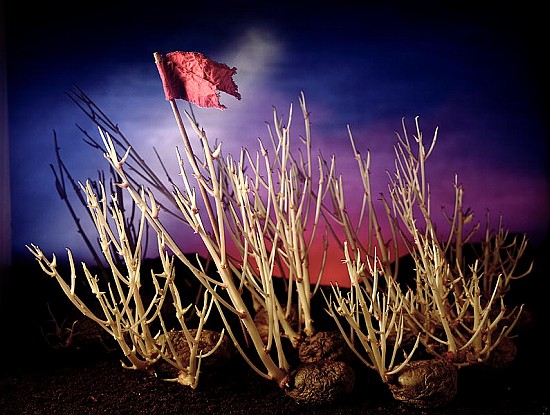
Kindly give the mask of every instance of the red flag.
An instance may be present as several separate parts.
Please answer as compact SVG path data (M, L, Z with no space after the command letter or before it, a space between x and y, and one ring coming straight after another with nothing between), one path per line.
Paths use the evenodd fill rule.
M236 67L230 68L225 64L216 62L197 52L183 52L177 51L166 54L164 58L159 54L155 54L157 67L162 81L166 100L182 99L195 104L201 107L225 109L227 108L219 102L219 92L224 91L240 100L241 96L238 91L238 87L232 78L237 71Z

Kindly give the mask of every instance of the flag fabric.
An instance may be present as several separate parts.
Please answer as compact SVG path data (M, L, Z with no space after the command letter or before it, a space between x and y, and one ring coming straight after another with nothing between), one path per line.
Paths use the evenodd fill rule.
M166 100L182 99L202 107L210 108L227 109L219 100L220 91L227 93L240 100L241 96L238 91L238 87L232 77L238 72L236 67L231 68L225 64L216 62L197 52L168 52L164 58L159 54L155 54L156 64L163 84Z

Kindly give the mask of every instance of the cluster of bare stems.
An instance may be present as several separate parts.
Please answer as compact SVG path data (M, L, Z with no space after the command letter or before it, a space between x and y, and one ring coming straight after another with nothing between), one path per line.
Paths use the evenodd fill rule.
M183 186L174 185L175 201L186 222L201 239L217 270L217 277L201 281L213 297L222 317L228 312L237 316L244 327L257 358L249 358L250 348L240 344L230 325L226 324L227 331L242 356L257 373L284 386L288 380L290 367L284 351L283 339L287 338L296 348L303 333L310 336L314 332L310 305L312 296L319 285L320 273L313 288L309 264L309 252L315 237L323 193L322 164L318 164L319 178L313 179L309 120L302 95L306 132L298 157L291 149L289 128L284 126L274 110L274 132L269 128L270 147L259 140L259 149L254 155L243 147L238 161L230 156L221 157L221 143L214 147L192 116L186 111L186 117L198 138L198 151L193 148L176 104L171 100L172 109L184 143L184 157L177 151ZM137 205L147 214L154 229L163 236L168 246L179 258L183 253L160 219L152 192L139 192L132 187L124 169L124 158L117 155L109 136L104 133L103 138L108 151L108 158ZM274 283L279 275L287 282L286 299L278 298ZM266 326L258 325L253 316L260 312L267 313ZM251 294L253 301L252 306L244 301L243 290ZM217 296L216 287L227 293L227 300Z
M531 267L523 271L519 269L519 262L525 251L527 244L526 238L509 237L500 220L496 232L491 231L489 217L487 215L485 234L481 241L481 251L472 255L465 255L465 246L473 240L480 228L480 223L467 227L473 220L473 213L463 205L463 188L455 177L455 201L453 213L446 216L450 227L446 234L438 235L432 216L429 185L427 181L425 164L436 143L437 130L428 149L424 145L421 132L417 121L416 134L411 141L405 129L396 146L396 169L389 187L392 207L396 217L401 221L400 231L408 236L407 241L411 241L408 250L413 257L416 269L416 288L407 292L405 305L412 332L421 334L421 341L429 352L448 359L459 366L487 361L491 353L503 341L511 337L511 332L521 314L522 307L507 308L504 300L511 282L530 273ZM417 152L412 150L416 142Z
M183 143L183 152L176 148L181 183L173 181L159 158L172 189L165 186L115 125L78 89L70 96L99 127L100 143L85 132L89 144L103 151L116 182L110 203L103 185L82 185L87 205L101 241L101 250L111 274L105 286L83 266L86 279L100 306L100 314L87 306L75 293L76 270L70 249L70 285L57 271L55 258L50 262L35 244L29 247L46 273L56 278L66 294L77 307L115 338L132 368L146 369L162 358L180 370L179 383L196 386L201 360L209 355L198 348L200 333L214 305L218 309L227 333L246 362L256 373L285 387L292 369L285 353L285 341L297 348L304 337L315 334L310 300L319 288L327 250L328 233L340 246L350 281L349 291L334 285L326 298L327 309L349 345L365 365L375 370L384 382L407 365L420 345L432 354L462 366L487 360L491 352L510 335L522 308L507 309L503 300L512 280L531 272L518 273L518 262L525 251L526 239L510 241L500 222L496 233L489 232L489 219L480 254L472 262L463 251L481 226L470 227L474 215L463 207L463 189L455 180L456 198L453 213L445 216L451 226L445 237L438 234L432 215L425 165L435 145L437 133L426 150L418 124L411 141L403 123L404 135L397 135L395 172L390 175L389 198L382 196L381 207L391 233L390 242L384 237L370 184L370 155L363 159L349 130L349 137L364 189L360 216L356 225L348 214L343 177L335 175L335 159L325 160L322 156L312 157L309 115L303 94L299 98L306 132L297 142L291 140L292 105L287 125L273 111L273 129L268 125L269 143L259 139L256 153L243 148L237 158L222 155L220 143L212 143L192 115L186 111L185 116L197 138L191 142L176 102L170 101ZM184 317L190 306L183 308L175 280L174 257L186 265L204 288L203 307L194 309L199 317L199 331L192 335ZM199 237L217 271L209 274L188 259L184 248L174 236L178 229L167 229L168 218L177 217ZM156 294L145 304L140 296L142 247L148 229L155 231L163 270L149 275ZM169 341L161 345L157 339L175 328L167 326L161 306L171 300L179 327L184 332L192 358L183 363ZM404 245L415 262L415 280L408 287L398 280L399 242ZM322 233L323 251L317 275L312 275L311 249ZM132 217L129 221L119 201L123 193L131 197ZM66 198L64 185L58 176L68 174L58 155L59 171L56 178L59 194ZM247 334L243 341L235 332L230 320L237 319ZM281 297L275 286L276 279L285 282L285 295ZM262 324L254 317L263 314Z
M283 339L287 339L293 347L298 347L301 339L315 332L311 315L311 298L319 287L326 251L325 245L318 275L311 275L309 260L310 249L316 239L323 195L327 193L324 177L331 172L320 157L312 158L309 117L303 95L300 102L304 117L306 131L299 144L291 143L290 132L291 115L285 127L274 109L274 130L268 127L269 143L259 142L259 150L254 154L243 148L238 159L221 156L221 145L211 145L204 131L189 113L184 112L199 140L194 147L187 135L179 110L173 101L172 107L184 144L184 156L176 149L182 183L178 185L168 176L173 191L168 190L137 153L117 127L77 88L70 96L98 126L102 141L98 142L85 132L89 144L103 151L117 181L114 194L118 195L121 189L132 198L132 206L141 213L140 230L150 226L158 235L159 251L164 259L166 249L190 268L205 289L205 302L209 308L200 312L207 316L212 304L216 305L226 325L227 332L244 358L257 373L283 386L287 382L290 369L284 350ZM162 274L166 279L163 287L157 283L158 275L152 275L158 290L153 302L146 307L138 306L139 292L134 284L139 284L138 251L122 250L123 243L135 239L120 234L121 246L113 259L110 254L115 244L113 233L105 231L108 215L114 216L119 233L125 230L131 221L125 219L115 200L108 213L105 192L96 198L93 185L83 186L90 210L97 209L100 198L104 210L94 216L94 223L100 236L106 239L101 248L113 273L122 305L130 300L121 294L120 282L124 282L138 310L145 311L134 319L140 323L139 339L146 339L135 348L125 344L127 338L111 328L113 322L123 321L121 313L129 312L130 308L103 307L114 316L104 321L97 319L121 344L124 354L133 358L134 349L147 362L158 359L160 355L147 327L158 318L163 328L160 306L169 290L174 290L172 269L164 269ZM166 214L180 218L184 226L190 226L199 237L216 267L215 278L189 262L182 246L171 235L176 231L165 227ZM90 314L89 309L78 300L55 271L55 261L49 262L37 247L31 248L47 273L57 277L65 292L83 312ZM226 312L237 316L246 331L246 345L241 345L226 317ZM64 185L58 177L68 173L58 154L59 172L56 177L58 191L66 201ZM116 271L119 258L132 265L133 280ZM283 279L287 292L282 299L276 292L275 282ZM252 304L245 302L245 290L252 298ZM264 317L261 324L253 318L260 314ZM178 292L172 291L172 298L178 303ZM95 283L95 279L86 273L88 280ZM250 350L255 351L256 357L250 357ZM162 265L171 266L167 258ZM93 292L99 291L95 285L91 285ZM132 365L142 369L143 363ZM161 197L166 203L157 202Z
M149 245L151 227L145 211L138 209L136 203L124 201L127 184L116 183L118 177L114 169L110 168L109 193L105 189L107 181L102 171L97 181L87 180L85 184L76 181L71 175L61 156L56 136L54 135L56 166L51 166L55 179L56 190L70 213L94 260L95 270L99 275L93 275L90 267L82 263L85 280L96 301L92 306L88 291L78 296L76 288L85 289L80 283L71 250L67 249L71 276L61 276L55 255L50 261L35 244L28 247L46 273L56 279L67 296L77 308L115 339L127 360L121 364L126 368L155 372L155 362L164 361L179 370L178 378L169 379L194 388L198 385L202 359L207 358L216 353L224 338L222 332L216 343L200 349L203 332L214 303L208 292L200 290L192 303L184 306L178 287L186 286L176 274L173 255L169 255L161 233L155 234L161 269L159 273L142 266ZM174 196L155 172L136 151L127 151L123 161L134 174L129 179L134 187L144 191L145 187L139 183L145 183L150 194L152 188L164 201L155 207L183 220L170 206L175 205ZM75 87L67 93L69 98L103 131L111 138L111 147L130 149L129 141L122 132L83 91ZM84 206L98 236L99 246L95 245L87 233L69 195L71 187L80 203ZM195 262L184 256L182 260L195 277L202 281L208 274L198 257ZM106 148L83 128L78 126L85 137L86 143L108 155ZM189 327L189 322L194 315L198 321ZM178 345L170 334L177 332ZM178 352L182 347L188 351L184 354ZM142 286L148 285L146 297ZM153 286L153 294L148 294Z
M95 305L87 304L77 292L77 271L72 253L68 248L70 275L68 279L60 273L55 255L50 261L35 244L28 247L34 255L45 273L55 278L71 302L86 316L98 324L117 342L127 361L121 363L127 368L142 370L151 370L155 363L161 359L179 370L179 377L173 380L194 388L198 383L201 361L214 352L222 340L220 336L218 345L207 351L197 349L201 333L210 313L213 303L211 296L205 291L202 308L194 310L199 317L199 325L193 332L187 325L186 316L193 305L183 306L175 280L174 261L167 253L161 234L157 237L158 249L162 270L157 273L150 270L150 282L154 287L154 294L146 302L141 289L144 271L142 267L142 243L147 222L143 213L139 221L136 238L128 234L128 223L116 198L109 199L100 181L99 185L100 193L96 192L89 181L81 187L87 198L87 204L97 230L103 255L111 274L108 282L92 274L86 264L82 264L83 273L89 289L97 301ZM158 341L160 333L166 334L175 329L166 324L163 313L164 303L171 300L173 307L172 312L179 324L178 330L183 331L191 357L183 360L169 336L162 342ZM189 265L197 276L204 275L205 270Z
M381 199L383 212L391 231L393 244L384 240L371 192L370 177L370 155L363 159L356 148L350 131L350 138L364 187L363 209L357 226L353 228L345 208L345 198L339 181L330 186L333 203L331 219L345 228L347 238L343 245L350 280L350 290L345 292L335 285L328 300L329 311L351 347L364 364L376 370L384 382L405 367L420 344L433 356L444 359L458 367L488 361L491 352L512 337L511 332L520 315L522 307L507 308L504 299L512 281L529 274L532 265L520 272L518 264L526 249L526 238L510 237L499 220L497 232L490 231L488 215L485 234L481 239L479 252L466 255L466 250L480 228L480 223L473 224L473 213L463 205L463 187L455 180L456 198L452 214L443 213L449 224L449 229L442 235L438 233L430 203L430 191L426 176L426 163L436 143L437 129L428 149L425 144L416 118L416 131L411 139L403 121L403 135L398 134L398 141L395 147L395 171L390 175L389 199L382 195ZM400 240L414 261L414 280L412 284L398 281L398 256L391 257ZM366 231L367 243L360 245L365 236L358 231L365 215L368 222Z

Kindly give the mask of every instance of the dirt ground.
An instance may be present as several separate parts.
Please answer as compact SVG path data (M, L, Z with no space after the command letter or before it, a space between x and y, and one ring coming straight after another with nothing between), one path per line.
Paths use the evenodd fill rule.
M43 355L40 362L27 361L27 365L18 365L4 372L0 380L0 413L18 415L58 414L69 415L104 414L289 414L389 414L463 414L490 415L505 414L516 415L525 414L540 415L547 414L550 409L546 382L539 379L544 373L537 374L531 362L522 358L510 368L503 370L466 369L459 372L459 392L457 398L448 406L427 410L418 410L397 402L368 372L359 368L354 392L340 401L326 406L301 406L285 395L274 383L261 378L246 367L238 358L213 372L201 374L199 386L195 390L162 380L141 372L122 368L115 356L87 351L66 351Z
M550 398L547 379L549 369L544 349L548 321L544 294L548 285L543 267L538 267L517 295L526 294L525 301L531 317L529 323L519 330L516 340L518 354L511 366L501 369L490 369L486 367L471 367L460 369L458 393L456 399L446 406L427 410L414 409L396 401L371 370L355 364L356 380L354 391L343 399L329 405L317 406L300 405L284 394L275 383L262 378L251 370L238 355L225 364L202 372L198 387L194 389L167 382L146 373L121 368L119 351L109 351L98 342L82 342L79 347L55 349L48 346L43 333L52 330L46 306L58 296L59 287L41 273L36 263L14 266L11 282L3 287L2 308L2 362L0 374L0 415L22 415L151 414L257 414L295 414L340 415L349 414L396 415L400 414L517 415L542 415L550 413Z

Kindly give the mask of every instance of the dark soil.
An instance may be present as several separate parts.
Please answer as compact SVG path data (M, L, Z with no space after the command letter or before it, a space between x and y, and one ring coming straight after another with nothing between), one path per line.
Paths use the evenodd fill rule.
M10 370L0 378L0 414L61 414L65 415L108 414L324 414L474 414L479 415L508 414L512 415L525 414L541 415L549 413L549 404L546 381L536 379L545 375L520 362L512 368L495 372L480 370L466 370L460 372L459 394L452 403L445 407L423 411L414 409L397 402L367 373L359 373L355 391L346 399L327 406L301 406L285 395L274 383L261 378L236 360L214 373L202 373L199 385L195 390L158 379L144 373L122 368L117 360L111 357L70 352L51 355L45 360L33 365Z
M224 365L202 371L198 387L194 389L165 381L143 372L121 368L119 350L109 351L98 341L93 339L75 341L70 347L54 349L46 343L42 331L51 329L46 305L52 301L63 302L56 283L43 275L37 265L16 265L10 270L8 282L2 288L2 313L4 330L2 334L2 363L0 377L0 414L34 415L139 414L329 414L459 414L470 415L523 414L542 415L550 413L550 402L547 379L549 369L544 351L548 320L544 295L548 286L539 268L525 280L518 281L520 287L516 295L523 298L532 319L517 331L518 355L508 368L494 369L483 366L460 369L458 396L447 406L426 410L415 409L394 400L386 386L382 384L373 372L359 364L355 365L356 377L355 389L350 395L330 405L314 406L299 405L284 393L274 382L264 379L255 373L237 356Z

